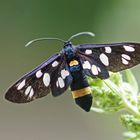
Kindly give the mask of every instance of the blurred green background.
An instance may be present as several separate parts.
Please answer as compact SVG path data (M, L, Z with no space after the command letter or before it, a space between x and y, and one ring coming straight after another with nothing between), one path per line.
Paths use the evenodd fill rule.
M62 0L6 0L0 0L0 66L1 64L0 74L0 139L5 140L39 140L37 139L44 140L73 140L123 140L122 134L123 130L118 118L120 114L116 113L112 115L103 115L91 112L90 113L86 113L76 106L69 91L57 98L53 98L51 94L43 98L28 104L19 105L8 102L4 99L5 90L22 75L31 70L54 53L61 50L63 44L56 42L47 41L34 44L32 47L26 48L24 46L27 42L35 38L42 37L57 37L65 39L78 32L85 31L90 31L96 34L96 38L86 37L82 37L76 38L73 42L74 44L83 43L106 43L127 41L140 42L140 0L68 0L70 1ZM140 65L133 69L138 81L140 77L139 73Z

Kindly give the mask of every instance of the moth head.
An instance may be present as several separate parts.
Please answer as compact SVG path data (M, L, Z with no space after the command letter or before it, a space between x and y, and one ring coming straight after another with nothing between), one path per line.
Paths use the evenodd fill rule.
M68 59L73 58L75 55L75 50L71 42L66 42L64 45L64 53Z

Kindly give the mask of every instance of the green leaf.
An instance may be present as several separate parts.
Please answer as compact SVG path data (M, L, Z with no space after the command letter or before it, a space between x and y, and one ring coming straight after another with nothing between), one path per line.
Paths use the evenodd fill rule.
M119 111L122 110L126 110L132 114L127 114L121 115L120 120L121 118L121 122L126 129L127 127L128 132L125 132L124 135L127 139L128 140L140 140L140 111L139 113L140 105L140 98L138 92L138 85L136 80L134 76L130 70L126 70L125 73L125 79L127 80L124 80L121 73L110 73L110 78L106 80L96 79L88 78L88 80L92 90L93 100L93 105L91 109L91 111L97 112L98 113L102 113L106 114Z

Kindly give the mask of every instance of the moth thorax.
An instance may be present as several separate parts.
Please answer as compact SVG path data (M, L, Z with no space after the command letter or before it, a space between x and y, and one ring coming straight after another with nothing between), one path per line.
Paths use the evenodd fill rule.
M74 59L75 60L71 60L69 63L70 68L71 67L74 66L79 65L79 62L78 61Z

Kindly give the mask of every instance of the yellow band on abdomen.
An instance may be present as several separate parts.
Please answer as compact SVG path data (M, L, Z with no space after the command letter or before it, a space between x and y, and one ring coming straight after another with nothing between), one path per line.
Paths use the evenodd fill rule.
M72 90L72 95L74 99L77 98L90 94L91 94L91 88L90 87L86 87L86 88L81 89L73 91Z

